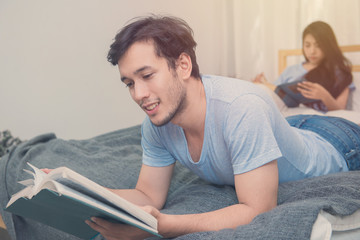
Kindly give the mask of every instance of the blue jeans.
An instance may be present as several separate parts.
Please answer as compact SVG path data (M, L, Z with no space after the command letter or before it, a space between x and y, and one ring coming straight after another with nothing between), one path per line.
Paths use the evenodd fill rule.
M312 131L318 134L334 146L343 156L348 166L349 170L360 170L360 126L359 126L352 122L342 118L313 115L294 115L286 118L290 125L298 128Z

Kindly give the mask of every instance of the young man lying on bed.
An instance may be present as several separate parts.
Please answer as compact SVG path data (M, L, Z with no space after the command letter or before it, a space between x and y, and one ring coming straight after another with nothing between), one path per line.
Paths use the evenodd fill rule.
M291 181L343 171L360 169L360 127L344 119L315 116L295 116L285 120L268 94L252 83L240 80L216 76L200 76L195 54L196 43L192 36L192 30L185 22L178 18L153 16L138 19L126 26L117 34L108 54L108 60L114 65L118 65L122 82L128 87L131 97L145 112L147 116L142 125L143 162L137 184L135 189L112 190L125 198L145 208L158 219L158 232L165 237L173 237L193 232L216 230L235 227L250 223L255 216L276 207L277 201L278 182ZM175 161L179 161L198 175L211 183L234 186L239 203L216 211L189 215L167 215L159 211L165 203L174 167ZM146 237L146 233L134 227L111 223L101 219L93 218L88 224L108 239L133 239Z

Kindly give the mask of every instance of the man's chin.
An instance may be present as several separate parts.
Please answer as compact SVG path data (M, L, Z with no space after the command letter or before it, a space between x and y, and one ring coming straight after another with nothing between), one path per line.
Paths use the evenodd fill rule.
M156 126L157 127L159 127L163 126L169 122L167 122L163 123L165 122L152 121L151 119L152 124Z
M153 122L151 123L158 127L164 126L165 125L171 121L171 118L169 119L156 120L156 119L150 117L150 121Z

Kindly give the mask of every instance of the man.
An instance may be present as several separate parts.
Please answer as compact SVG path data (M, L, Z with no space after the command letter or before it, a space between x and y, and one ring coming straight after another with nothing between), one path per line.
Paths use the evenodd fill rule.
M196 62L195 49L196 44L192 37L192 30L185 22L177 18L153 16L139 19L126 26L117 34L108 54L108 60L114 65L118 65L122 81L129 89L131 97L148 114L142 126L143 163L135 189L112 190L135 204L142 206L158 219L158 232L165 237L173 237L193 232L217 230L236 227L240 225L250 223L254 217L275 207L277 203L278 182L290 181L358 168L360 150L359 127L342 119L313 117L309 116L292 118L288 121L299 128L292 127L282 116L269 96L254 84L240 80L213 76L201 76ZM165 203L174 167L175 161L179 161L205 180L216 184L231 185L235 187L239 203L216 211L198 214L184 215L167 215L159 211ZM146 233L132 227L112 223L94 217L88 224L108 239L132 239L147 237ZM337 140L327 141L328 125L342 125L351 132L349 137L337 128L330 133L338 135L351 149L340 151L335 148ZM356 154L351 156L344 155L350 150ZM301 126L310 130L299 130ZM322 126L315 129L311 125Z

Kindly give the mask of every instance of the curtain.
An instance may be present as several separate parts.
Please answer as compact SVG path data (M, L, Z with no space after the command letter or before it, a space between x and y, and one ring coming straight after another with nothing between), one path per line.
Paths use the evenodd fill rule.
M337 38L339 45L343 45L360 44L360 0L349 0L343 1L329 0L229 0L224 2L225 6L223 10L224 19L223 20L223 40L227 47L222 53L221 60L221 74L242 79L249 80L253 78L257 73L264 72L270 82L275 81L278 76L278 58L277 54L279 49L293 49L302 47L302 32L305 27L313 21L320 20L327 22L333 29ZM295 63L303 60L303 58L291 60Z

